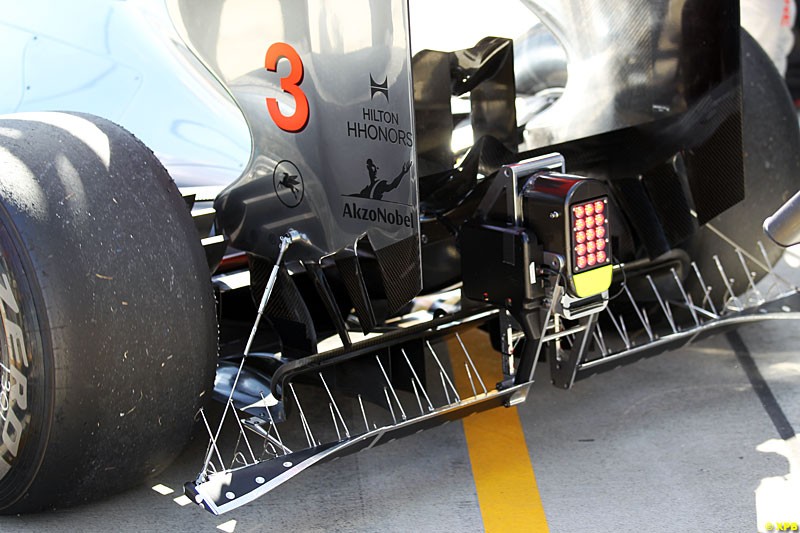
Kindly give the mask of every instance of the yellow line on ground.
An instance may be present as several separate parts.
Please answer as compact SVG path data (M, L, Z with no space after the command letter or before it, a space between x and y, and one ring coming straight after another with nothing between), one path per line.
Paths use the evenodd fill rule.
M463 424L478 498L484 526L486 532L548 532L549 530L517 410L513 407L496 409L476 414L464 419ZM462 338L480 374L490 391L502 377L499 354L492 350L488 337L484 332L474 329L463 334ZM456 386L462 396L469 396L473 392L464 365L461 348L455 338L447 342L454 370ZM483 391L473 375L474 384L479 392Z

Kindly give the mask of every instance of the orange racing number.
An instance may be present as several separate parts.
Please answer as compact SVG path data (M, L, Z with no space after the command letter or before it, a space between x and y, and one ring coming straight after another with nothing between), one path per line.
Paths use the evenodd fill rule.
M304 68L301 58L295 49L286 43L278 42L270 46L265 56L265 69L271 72L277 72L278 61L282 58L288 60L290 68L289 73L280 79L280 87L286 93L292 96L295 102L295 109L293 114L287 116L280 109L276 98L266 98L266 103L269 114L272 119L279 128L290 133L300 132L307 125L309 118L309 105L307 97L299 86L303 82Z

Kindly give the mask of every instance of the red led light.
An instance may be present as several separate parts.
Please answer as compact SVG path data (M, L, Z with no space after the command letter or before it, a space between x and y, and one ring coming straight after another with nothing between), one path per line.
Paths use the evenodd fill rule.
M573 263L574 270L585 270L610 263L610 244L607 240L609 223L606 215L607 205L607 199L602 198L572 206L573 218L573 225L572 229L574 250Z

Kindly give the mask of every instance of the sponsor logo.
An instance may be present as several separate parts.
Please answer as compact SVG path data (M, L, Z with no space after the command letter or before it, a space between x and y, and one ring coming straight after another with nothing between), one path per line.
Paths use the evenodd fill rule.
M413 147L413 133L406 127L401 126L399 113L395 111L389 111L372 107L362 107L361 112L361 120L346 121L346 130L348 137L368 140L408 147ZM384 77L383 82L377 83L370 73L370 93L372 102L376 100L377 95L382 95L389 104L388 78Z
M398 203L385 199L385 195L398 187L405 179L411 168L411 162L405 162L392 180L384 180L379 177L380 168L370 157L365 161L369 181L365 187L358 192L343 196L355 199L344 202L342 217L395 227L413 228L413 218L408 205ZM366 200L394 204L386 207L369 202L363 202Z
M360 227L380 226L394 229L415 228L416 212L413 206L406 203L410 201L411 193L410 187L412 162L407 160L409 156L408 151L414 144L409 118L404 113L388 105L390 101L387 75L380 81L376 81L375 76L370 72L370 96L371 104L355 110L356 116L346 122L346 133L349 138L384 143L380 147L368 149L371 157L363 159L367 181L360 190L342 195L343 200L341 215L342 219L361 221ZM385 163L389 154L396 154L391 157L392 164ZM398 162L396 156L402 157ZM357 159L353 164L359 164Z
M413 147L413 134L409 131L399 126L399 113L364 107L362 111L362 121L347 121L347 137L376 141L408 147Z
M19 369L28 368L30 364L22 329L9 315L9 311L15 315L19 313L19 307L12 290L7 276L3 273L0 282L0 316L5 334L5 340L8 356L8 367L0 362L0 423L2 423L2 447L13 457L17 456L23 431L23 420L28 409L27 400L27 376Z
M413 227L413 219L411 214L405 213L396 207L360 207L356 201L344 203L342 218L347 218L365 221L392 226L411 228Z
M348 195L353 197L366 198L377 200L382 200L385 194L397 188L408 174L411 167L411 161L404 163L397 176L390 181L380 179L378 175L379 168L370 157L366 161L366 165L369 181L367 185L361 191Z
M379 83L375 81L372 74L370 74L370 81L371 99L375 99L376 95L379 94L383 95L388 103L389 99L388 82L388 78L384 77L383 83Z
M296 165L290 161L286 160L282 160L276 166L273 173L273 184L275 192L278 198L286 207L293 208L298 206L302 201L304 197L304 183L302 175Z

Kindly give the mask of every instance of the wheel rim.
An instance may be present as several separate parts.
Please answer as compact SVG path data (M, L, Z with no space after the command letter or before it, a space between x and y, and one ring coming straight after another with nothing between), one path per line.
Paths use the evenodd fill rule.
M44 428L45 415L44 386L44 365L41 335L30 282L25 274L26 269L7 228L0 222L0 500L4 500L10 490L22 497L24 493L21 489L27 486L35 475L44 443L40 436Z

